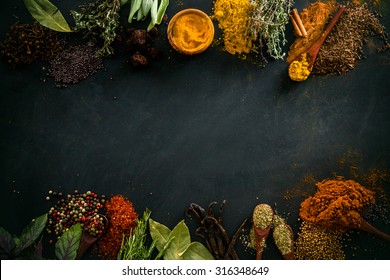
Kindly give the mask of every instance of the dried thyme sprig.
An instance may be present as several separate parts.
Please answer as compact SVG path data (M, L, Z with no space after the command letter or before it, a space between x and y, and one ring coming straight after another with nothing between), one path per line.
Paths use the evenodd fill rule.
M116 30L119 25L119 11L121 7L120 0L97 0L93 3L91 3L80 6L80 12L71 11L71 14L75 20L76 30L81 30L86 29L88 35L92 35L94 37L100 37L103 41L103 46L98 50L97 54L100 56L107 56L113 54L113 48L110 46L116 37Z
M248 0L253 7L252 14L249 20L249 31L252 35L255 41L259 41L259 47L263 48L263 39L268 49L267 51L274 59L283 59L285 55L282 48L287 41L285 37L285 25L288 24L290 11L294 1L292 0Z

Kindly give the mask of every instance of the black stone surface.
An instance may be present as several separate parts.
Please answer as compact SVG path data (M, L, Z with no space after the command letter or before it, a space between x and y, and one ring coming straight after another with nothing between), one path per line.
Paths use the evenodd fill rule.
M307 174L321 180L336 174L350 178L351 166L356 166L358 174L363 174L373 167L388 167L390 162L390 79L389 74L390 52L380 53L369 47L365 48L367 58L359 62L355 70L340 76L313 76L303 83L292 82L287 75L287 64L283 61L272 61L264 68L240 60L214 47L199 56L186 57L174 52L165 37L159 43L163 56L145 69L137 70L126 63L127 55L122 50L104 61L105 70L68 88L58 89L51 78L46 78L42 63L14 69L2 60L0 64L0 188L1 198L0 225L17 235L32 218L47 212L51 205L45 198L49 189L70 193L75 189L82 191L90 189L104 195L123 194L133 202L137 211L141 213L146 207L152 210L152 218L172 227L185 218L192 230L196 223L187 219L183 212L190 202L195 202L205 207L211 202L227 200L224 213L224 225L231 236L245 218L250 216L255 204L263 203L275 204L280 215L287 216L296 233L299 227L297 213L302 197L283 200L286 190L294 190ZM346 251L348 259L389 259L389 244L365 233L352 233ZM0 34L2 40L18 16L22 22L33 22L21 0L2 4ZM212 5L211 1L172 1L167 12L170 16L184 8L199 8L210 14ZM53 1L69 19L67 10L74 9L85 1ZM264 259L281 259L270 239ZM389 29L389 9L384 7L382 22ZM390 233L390 225L377 220L374 224ZM240 256L248 260L255 257L240 248ZM287 29L289 44L294 40L290 24ZM310 2L301 1L295 6L300 10ZM384 190L389 195L390 189L387 183ZM167 26L160 26L162 34Z

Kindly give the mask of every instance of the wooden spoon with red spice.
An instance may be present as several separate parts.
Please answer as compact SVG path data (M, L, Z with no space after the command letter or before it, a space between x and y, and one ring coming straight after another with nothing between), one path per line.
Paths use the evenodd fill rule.
M81 241L80 240L79 250L78 248L76 259L81 259L81 258L88 249L104 234L91 235L88 231L84 230L82 234ZM106 216L101 214L95 214L103 218L104 222L104 229L106 229L108 225L108 220Z

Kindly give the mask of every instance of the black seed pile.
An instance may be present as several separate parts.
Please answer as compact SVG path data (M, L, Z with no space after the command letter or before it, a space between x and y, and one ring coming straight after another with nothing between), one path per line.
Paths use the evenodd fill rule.
M353 69L360 59L364 58L363 44L368 37L377 36L382 40L383 46L377 50L383 51L389 48L388 37L384 27L379 20L378 16L373 12L369 10L367 4L357 5L349 3L346 9L322 46L320 50L312 71L315 74L341 74Z
M50 60L50 67L48 75L53 77L57 85L64 86L76 83L94 74L99 70L103 68L103 62L102 58L97 56L97 49L92 46L86 45L75 45L67 48L60 52L54 59Z

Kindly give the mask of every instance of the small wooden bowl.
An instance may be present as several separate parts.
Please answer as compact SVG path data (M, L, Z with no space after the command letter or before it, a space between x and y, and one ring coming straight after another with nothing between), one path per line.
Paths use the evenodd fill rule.
M212 21L207 14L200 10L190 8L192 9L186 9L179 12L173 16L168 25L167 32L167 36L170 43L173 48L180 53L187 55L193 55L201 53L205 51L211 44L213 40L214 36L214 26ZM192 16L192 18L184 23L184 16ZM201 38L196 38L196 36L191 36L191 33L199 35L201 35ZM183 25L180 27L176 26L177 21ZM185 36L187 40L183 40L183 36ZM187 30L191 30L190 34Z

